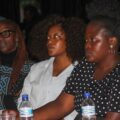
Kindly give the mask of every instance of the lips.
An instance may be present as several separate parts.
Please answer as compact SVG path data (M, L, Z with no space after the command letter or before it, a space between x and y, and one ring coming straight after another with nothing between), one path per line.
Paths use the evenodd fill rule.
M47 45L47 49L50 50L54 49L55 47L51 45Z
M94 56L96 54L93 52L89 52L85 51L87 52L85 53L87 57Z

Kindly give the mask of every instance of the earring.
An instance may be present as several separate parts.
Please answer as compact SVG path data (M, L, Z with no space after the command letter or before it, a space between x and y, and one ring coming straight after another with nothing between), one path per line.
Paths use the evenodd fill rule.
M111 48L109 49L113 49L113 45L108 46Z
M116 52L112 44L111 46L110 44L109 49L110 47L109 52L111 54L115 54Z

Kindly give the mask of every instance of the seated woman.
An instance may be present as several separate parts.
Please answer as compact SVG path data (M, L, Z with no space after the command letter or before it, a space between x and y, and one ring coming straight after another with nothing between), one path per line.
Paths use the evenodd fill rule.
M44 106L34 111L34 119L37 120L56 120L61 118L65 116L75 109L80 115L81 103L83 99L83 95L84 91L88 91L92 94L92 98L95 102L96 108L97 119L103 120L120 120L120 57L118 52L120 36L119 33L119 27L120 27L117 21L113 19L108 17L104 17L100 16L93 19L87 26L85 36L86 34L86 41L85 48L86 58L81 61L74 69L70 77L68 78L67 83L62 93L61 94L55 101L51 102Z
M78 62L77 61L83 57L83 51L85 51L81 48L84 46L82 42L84 33L84 24L81 19L75 18L69 18L64 21L64 19L59 16L50 16L55 18L53 19L48 19L50 24L48 29L46 39L47 37L47 45L48 53L51 58L44 61L38 63L32 66L31 69L30 73L28 75L25 80L24 87L23 87L21 95L25 93L27 93L30 97L30 101L33 107L33 109L36 109L46 104L51 101L55 100L61 92L65 85L68 77L71 73L71 72ZM71 114L64 118L64 120L72 120L76 117L77 113L76 111L75 111L71 113ZM37 45L38 49L40 49L38 43ZM41 29L41 28L42 27L38 28Z
M32 62L28 60L27 53L24 42L24 38L21 31L20 30L19 26L17 24L10 20L4 19L5 20L0 20L0 95L1 99L0 104L0 110L7 109L16 109L15 103L14 103L17 99L20 93L23 86L24 79L29 71L32 64Z

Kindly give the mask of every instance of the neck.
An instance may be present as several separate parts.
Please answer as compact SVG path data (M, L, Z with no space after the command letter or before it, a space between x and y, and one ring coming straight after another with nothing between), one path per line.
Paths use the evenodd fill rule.
M60 56L55 58L53 65L53 76L57 76L70 65L72 64L70 63L72 63L70 58L69 57L65 55L65 56L60 57Z
M5 54L7 53L0 53L0 61L2 65L11 66L12 66L13 61L16 55L17 51L16 50L12 52Z
M54 63L56 65L70 65L72 63L71 58L66 55L65 55L61 57L60 56L55 58Z
M120 59L120 56L118 55L110 55L108 56L103 60L96 64L96 68L101 68L102 70L106 70L114 68L118 63Z

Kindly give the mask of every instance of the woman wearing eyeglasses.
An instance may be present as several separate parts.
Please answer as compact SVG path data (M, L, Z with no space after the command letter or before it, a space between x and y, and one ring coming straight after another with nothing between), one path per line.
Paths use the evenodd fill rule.
M16 109L15 102L19 95L23 85L24 79L29 71L30 67L33 63L32 62L28 60L27 53L24 42L24 38L17 24L10 20L5 19L0 21L0 93L1 97L0 106L0 110L7 109Z
M33 106L33 110L46 104L51 101L55 100L58 95L59 97L59 95L64 87L67 79L74 67L77 63L78 59L82 58L83 54L83 51L82 46L85 46L82 44L83 38L84 29L83 27L84 25L82 21L77 18L69 18L64 21L64 19L59 16L53 16L47 18L42 22L44 23L48 22L47 24L49 25L46 38L47 40L47 47L48 53L51 58L49 59L36 64L31 67L31 70L27 77L26 77L23 89L21 95L24 93L28 93L30 97L30 101ZM77 113L74 111L66 117L65 116L64 120L73 120L75 117ZM38 28L41 29L41 28L42 27Z

